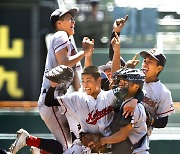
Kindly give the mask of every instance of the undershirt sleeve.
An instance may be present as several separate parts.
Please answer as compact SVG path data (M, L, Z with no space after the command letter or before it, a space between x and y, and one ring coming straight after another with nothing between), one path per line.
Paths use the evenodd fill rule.
M154 122L152 126L156 128L162 128L166 127L166 126L168 122L168 116L160 118L157 119L154 119Z
M55 88L51 87L50 87L47 92L46 94L45 101L45 105L49 107L54 106L60 106L60 105L57 99L54 99L54 94Z

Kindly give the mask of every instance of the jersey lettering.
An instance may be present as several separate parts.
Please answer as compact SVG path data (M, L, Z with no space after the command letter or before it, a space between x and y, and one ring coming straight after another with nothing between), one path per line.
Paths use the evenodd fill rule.
M144 97L142 101L143 102L147 104L152 107L156 107L156 106L158 103L154 101L153 101L149 98L148 97Z
M100 119L108 114L113 111L113 107L112 106L106 107L100 111L97 109L94 114L94 110L92 111L88 114L88 118L86 120L87 124L95 125L99 119Z

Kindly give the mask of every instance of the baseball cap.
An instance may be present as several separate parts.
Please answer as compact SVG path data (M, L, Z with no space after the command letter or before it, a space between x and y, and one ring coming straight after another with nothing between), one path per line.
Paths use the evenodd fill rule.
M163 53L159 51L155 48L151 49L151 50L147 52L148 51L141 51L140 54L144 59L146 56L147 55L149 55L158 61L160 65L164 67L166 62L166 57Z
M63 16L65 14L69 13L74 17L78 12L78 8L73 8L68 10L64 8L62 9L57 9L51 14L50 19L51 24L54 29L55 22L56 23L59 19L59 18Z
M107 69L111 69L112 65L112 61L110 61L105 64L107 65L102 65L98 67L99 71L102 72L103 72Z

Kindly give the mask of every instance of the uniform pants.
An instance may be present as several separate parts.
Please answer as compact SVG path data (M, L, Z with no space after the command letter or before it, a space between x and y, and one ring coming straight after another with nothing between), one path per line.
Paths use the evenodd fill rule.
M54 136L56 140L60 142L63 147L64 150L71 146L72 145L72 141L69 126L67 121L67 117L66 119L65 115L62 115L59 110L58 107L54 106L55 107L48 107L41 102L39 106L38 107L39 113L41 117L44 121L46 125L51 132Z

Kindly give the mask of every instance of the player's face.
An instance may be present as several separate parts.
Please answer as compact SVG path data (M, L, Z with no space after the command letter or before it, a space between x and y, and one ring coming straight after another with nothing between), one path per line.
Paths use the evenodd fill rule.
M127 80L121 79L120 79L119 83L119 87L122 89L123 88L129 88L129 84Z
M112 74L111 69L105 69L104 71L110 81L112 78Z
M127 88L128 90L128 94L127 98L133 97L137 92L139 88L139 85L134 83L130 81L124 80L121 79L119 83L119 87L122 88Z
M133 97L137 92L140 86L137 84L129 81L129 85L128 94L129 97Z
M152 57L149 55L147 55L144 59L142 64L142 68L145 75L145 78L146 82L150 82L155 81L157 80L158 74L162 69L162 66L157 66L157 60Z
M60 25L58 30L62 30L66 32L68 35L68 36L73 35L74 35L75 31L74 32L75 22L71 14L67 13L68 14L63 15L62 19L58 21L57 20L57 24L59 24Z
M92 97L97 98L97 96L99 93L100 92L101 78L98 78L96 81L95 78L91 75L85 74L83 75L82 76L82 85L87 95L91 95Z

